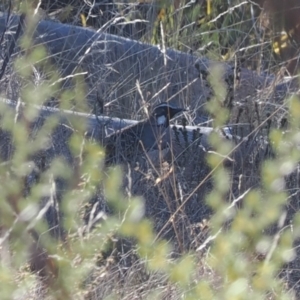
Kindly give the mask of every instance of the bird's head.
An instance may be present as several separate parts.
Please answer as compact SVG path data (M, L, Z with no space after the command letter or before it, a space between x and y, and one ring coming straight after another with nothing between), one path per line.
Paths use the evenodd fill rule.
M164 102L163 102L154 107L151 117L154 118L157 125L160 126L168 127L169 126L169 122L173 117L174 119L175 115L181 112L186 111L186 109L173 106L174 105Z

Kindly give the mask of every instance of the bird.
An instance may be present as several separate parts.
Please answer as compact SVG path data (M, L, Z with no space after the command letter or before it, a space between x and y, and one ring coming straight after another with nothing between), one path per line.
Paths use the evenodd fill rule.
M109 164L116 162L129 161L138 155L149 151L162 149L167 147L170 141L170 138L166 129L169 127L169 121L181 112L186 111L185 108L173 106L171 103L163 102L154 107L148 118L141 121L136 124L126 127L111 134L105 137L104 142L104 146L106 154L106 163Z

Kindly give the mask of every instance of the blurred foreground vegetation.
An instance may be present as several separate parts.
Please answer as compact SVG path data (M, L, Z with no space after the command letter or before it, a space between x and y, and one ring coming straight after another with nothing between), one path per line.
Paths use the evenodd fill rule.
M288 283L289 277L283 270L297 256L293 248L300 232L300 217L297 213L288 221L285 208L288 204L289 194L285 187L285 178L297 168L300 157L299 147L300 99L295 96L285 100L290 114L288 131L272 130L270 136L273 155L261 163L261 173L254 176L259 177L260 185L242 194L232 202L228 201L231 190L231 175L223 162L235 146L232 141L225 141L216 133L211 135L210 142L214 149L206 158L211 171L205 179L213 181L213 188L202 201L215 212L201 223L192 225L200 228L204 238L200 246L187 245L183 248L178 247L176 235L172 241L161 240L149 219L144 218L146 207L142 197L136 197L124 192L122 188L124 174L121 167L105 168L103 164L104 151L101 146L85 137L86 124L74 123L74 132L68 141L75 164L71 164L60 156L49 162L46 157L44 172L38 172L34 159L44 149L49 137L59 123L57 116L48 117L36 133L31 126L38 113L31 104L43 105L51 97L58 98L60 107L65 109L72 106L81 107L85 105L85 89L80 78L74 77L75 87L73 91L61 90L59 75L45 59L47 52L42 45L31 52L31 37L36 19L32 17L35 7L24 1L20 1L20 8L26 16L26 29L19 42L23 52L15 62L15 69L22 79L20 87L23 102L30 104L20 111L1 104L1 130L8 131L14 146L10 151L9 159L2 160L0 165L1 189L0 195L1 245L0 283L1 299L39 299L46 297L57 299L180 299L293 299L293 291ZM142 5L151 5L160 12L149 30L141 36L141 40L189 51L219 59L226 59L240 51L253 58L253 62L245 58L245 64L263 70L276 65L271 56L271 41L267 42L258 37L249 7L241 4L231 11L228 1L199 1L184 8L182 1L175 1L178 7L170 5L166 0L156 5L150 2ZM216 94L207 105L207 110L216 117L214 124L216 130L226 123L229 113L222 105L226 90L221 78L222 70L212 68L210 80ZM38 86L31 80L35 69L49 70L49 76ZM89 201L100 188L108 209L98 210L98 204ZM128 15L136 7L128 5L122 10ZM250 43L258 43L258 48L244 49ZM82 23L89 20L85 15L78 14ZM51 207L60 208L57 214L51 214ZM50 221L59 226L59 230L52 228Z

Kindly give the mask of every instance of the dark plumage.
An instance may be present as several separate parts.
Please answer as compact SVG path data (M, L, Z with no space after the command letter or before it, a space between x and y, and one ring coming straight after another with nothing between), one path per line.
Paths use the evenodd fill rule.
M162 149L166 147L169 141L169 138L166 131L169 125L169 121L177 114L185 110L185 109L174 106L165 102L155 106L149 118L131 126L122 129L106 137L104 141L104 145L106 149L106 162L109 163L127 161L133 158L140 153L149 151L150 150Z

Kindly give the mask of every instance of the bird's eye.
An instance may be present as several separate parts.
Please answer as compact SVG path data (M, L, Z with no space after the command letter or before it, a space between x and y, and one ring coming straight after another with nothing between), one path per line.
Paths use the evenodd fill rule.
M166 124L166 118L163 114L162 116L157 117L157 123L158 125L162 125Z

